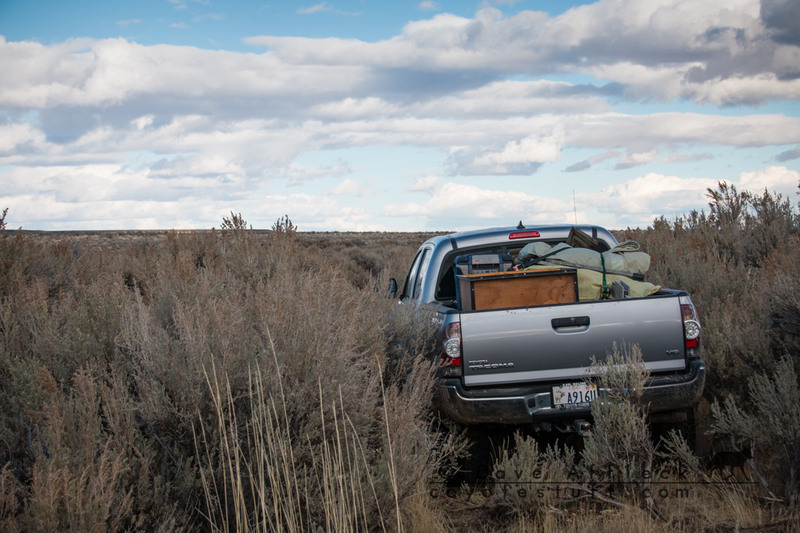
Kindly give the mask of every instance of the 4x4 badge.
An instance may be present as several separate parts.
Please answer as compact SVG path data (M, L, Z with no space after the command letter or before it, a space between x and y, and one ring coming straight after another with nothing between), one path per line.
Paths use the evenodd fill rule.
M509 362L491 363L487 360L475 360L473 361L468 361L467 364L471 370L476 369L489 369L510 368L514 368L514 362Z

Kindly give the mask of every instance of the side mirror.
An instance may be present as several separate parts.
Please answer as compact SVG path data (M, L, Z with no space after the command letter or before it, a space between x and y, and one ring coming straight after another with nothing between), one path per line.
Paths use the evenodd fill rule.
M398 289L398 283L396 279L394 278L390 278L389 280L388 293L391 297L395 298L397 297Z

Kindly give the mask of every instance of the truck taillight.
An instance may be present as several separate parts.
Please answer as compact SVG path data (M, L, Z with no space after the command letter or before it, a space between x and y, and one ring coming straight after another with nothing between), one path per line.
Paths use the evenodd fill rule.
M683 323L683 327L685 343L686 357L689 359L696 359L700 357L700 337L702 329L699 322L695 308L693 304L688 296L680 296L680 305Z
M442 345L441 356L441 364L440 374L444 377L460 377L462 372L461 334L459 321L446 325L441 340Z

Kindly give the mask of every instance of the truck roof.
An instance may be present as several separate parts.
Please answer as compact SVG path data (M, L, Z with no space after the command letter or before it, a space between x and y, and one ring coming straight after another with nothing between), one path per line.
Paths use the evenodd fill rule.
M478 246L507 241L519 240L523 241L566 238L572 228L576 227L589 234L603 239L613 246L617 242L613 235L606 229L595 225L569 225L565 224L553 225L540 225L524 226L520 225L516 226L502 227L459 232L443 236L436 236L427 241L433 243L438 243L444 240L450 241L456 248Z

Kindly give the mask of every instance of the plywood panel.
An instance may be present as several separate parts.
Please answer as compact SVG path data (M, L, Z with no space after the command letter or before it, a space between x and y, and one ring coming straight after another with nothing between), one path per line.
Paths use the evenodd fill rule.
M482 310L525 307L573 302L577 301L577 279L574 269L558 269L550 271L545 270L459 276L462 310Z

